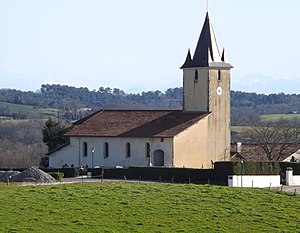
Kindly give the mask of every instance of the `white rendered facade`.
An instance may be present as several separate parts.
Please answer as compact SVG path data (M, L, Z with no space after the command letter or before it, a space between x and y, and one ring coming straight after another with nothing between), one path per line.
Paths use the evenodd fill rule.
M80 166L97 167L95 166L104 167L113 167L120 166L124 167L135 166L147 166L151 165L162 166L173 166L173 138L129 138L107 137L70 137L70 144L53 153L49 157L49 167L61 167L66 164L69 166L73 165L76 167ZM161 153L163 153L163 161L160 160L156 158ZM128 143L130 146L130 157L128 153ZM147 143L150 148L149 152L147 148ZM85 150L85 142L87 146L86 153ZM106 145L108 145L108 153L106 150ZM163 164L159 163L163 162Z

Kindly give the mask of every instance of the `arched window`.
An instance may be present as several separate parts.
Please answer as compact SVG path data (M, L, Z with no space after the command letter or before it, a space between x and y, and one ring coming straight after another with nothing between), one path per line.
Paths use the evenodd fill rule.
M127 158L131 157L131 147L130 143L126 143L126 147L125 148L126 152L126 156Z
M199 75L198 70L195 70L194 80L197 81L198 81L199 77Z
M221 81L222 77L221 76L221 70L218 70L218 81Z
M145 153L147 159L148 157L149 159L151 150L150 147L150 143L146 143L145 146Z
M87 142L83 142L83 156L86 157L87 157L88 153L88 147Z
M106 141L103 145L103 154L104 158L108 158L109 156L109 145Z

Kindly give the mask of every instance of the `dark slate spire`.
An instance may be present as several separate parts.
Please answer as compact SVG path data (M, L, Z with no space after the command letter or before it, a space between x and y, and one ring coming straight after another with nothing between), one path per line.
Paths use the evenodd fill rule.
M209 66L209 59L213 62L221 62L220 56L213 29L211 25L208 13L207 12L204 24L201 32L195 52L193 59L193 62L194 66L199 67L205 67ZM209 53L210 55L212 57L209 57Z
M190 50L189 48L186 59L184 63L181 68L181 69L184 68L192 67L192 60Z
M230 65L224 63L227 61L223 61L220 56L219 50L217 44L213 29L210 21L208 13L207 13L199 39L197 45L193 58L191 60L190 57L191 57L190 52L188 54L186 60L184 64L181 68L203 67L207 67L215 65L219 66Z
M221 58L222 62L227 62L227 56L226 58L225 48L223 48L222 54Z

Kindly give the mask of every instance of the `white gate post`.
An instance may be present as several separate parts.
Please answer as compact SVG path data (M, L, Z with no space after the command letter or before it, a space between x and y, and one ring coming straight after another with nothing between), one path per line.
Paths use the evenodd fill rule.
M287 167L286 174L286 185L289 186L293 184L293 169L291 167Z

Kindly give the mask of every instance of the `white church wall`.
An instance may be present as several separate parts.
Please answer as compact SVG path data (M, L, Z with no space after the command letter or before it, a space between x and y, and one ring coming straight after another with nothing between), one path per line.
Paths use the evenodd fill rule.
M150 143L151 153L150 160L153 160L153 153L157 150L162 150L164 153L164 166L173 166L173 138L164 138L163 140L160 138L125 138L113 137L109 138L93 137L82 137L80 138L71 138L71 142L70 145L54 153L49 156L49 166L54 167L60 167L65 164L69 166L73 164L76 166L84 166L93 167L97 166L104 167L113 167L120 166L124 167L135 166L149 166L149 159L146 155L146 143ZM126 157L126 144L130 143L130 157ZM84 155L84 148L83 143L87 142L87 156ZM108 157L105 156L105 143L108 143Z
M78 146L76 142L76 140L72 139L70 140L70 144L53 153L49 156L49 167L52 167L59 168L66 164L70 167L73 163L76 166L78 166L79 162L78 151Z

